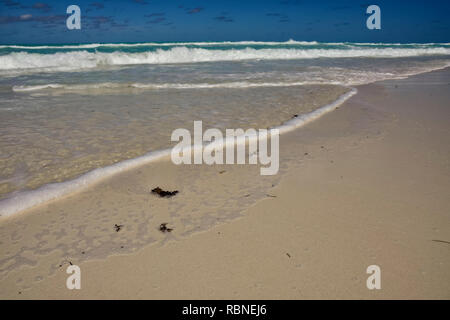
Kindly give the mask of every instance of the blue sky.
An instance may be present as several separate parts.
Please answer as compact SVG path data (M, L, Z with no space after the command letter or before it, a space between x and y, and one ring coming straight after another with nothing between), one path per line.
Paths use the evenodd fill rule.
M450 1L446 0L387 0L381 1L359 0L275 0L271 1L241 0L209 0L205 1L197 0L69 0L42 0L38 1L18 0L0 0L0 43L9 44L78 43L105 42L195 41L253 40L266 41L284 41L290 39L309 41L313 40L333 42L347 41L362 42L450 42L450 20L447 16L450 12ZM381 7L381 30L367 30L366 25L366 8L373 3ZM66 25L66 8L73 3L81 8L81 30L67 30Z

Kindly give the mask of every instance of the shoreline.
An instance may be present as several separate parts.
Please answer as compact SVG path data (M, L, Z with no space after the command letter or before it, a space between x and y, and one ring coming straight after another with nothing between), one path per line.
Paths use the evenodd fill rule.
M3 198L0 199L0 224L16 214L21 214L34 207L45 204L50 201L57 201L71 195L79 192L86 188L94 185L114 175L127 170L131 170L155 161L159 161L170 156L171 148L167 149L158 149L147 152L138 157L121 160L120 161L106 166L94 168L80 175L61 182L53 182L42 185L35 189L27 190L16 190L10 193L3 194ZM359 85L329 84L338 86L349 90L341 95L335 100L307 114L303 114L297 119L290 118L278 125L269 128L279 128L283 133L293 130L310 121L308 118L312 117L315 120L322 115L321 110L332 109L343 102L357 92L358 86L376 83L380 81L397 80L405 79L416 75L445 69L450 67L449 66L432 68L425 72L418 71L390 79L380 80ZM305 123L299 123L301 119L308 119Z
M86 188L92 187L102 181L122 172L135 169L155 161L165 161L170 155L171 148L150 151L140 156L120 161L116 163L103 167L99 167L89 171L75 178L60 182L52 183L43 185L33 190L18 191L0 200L0 223L17 214L23 214L28 210L48 202L61 200L65 197L75 194ZM294 130L312 121L316 120L328 112L333 110L357 93L357 87L384 81L405 79L426 73L448 69L450 67L446 66L424 72L415 73L397 78L376 81L360 85L350 86L338 85L349 90L337 98L337 99L307 114L302 114L299 118L289 119L280 124L269 128L279 129L281 134Z
M62 182L46 184L34 190L20 191L18 193L0 200L0 223L6 219L17 214L26 214L26 211L40 205L53 201L61 200L65 197L75 194L87 188L94 186L102 181L122 172L136 169L140 167L156 161L168 161L172 149L163 149L151 151L141 156L121 161L105 167L100 167L87 172L73 179ZM320 107L309 113L300 115L299 117L288 119L279 125L268 128L271 129L277 129L283 134L299 128L313 121L318 119L325 114L332 111L354 95L358 93L356 88L349 88L349 90L330 103ZM237 136L235 145L242 145L245 140L245 136ZM218 142L216 141L203 146L203 148ZM195 148L190 147L193 153L197 152Z
M85 275L82 290L76 292L65 289L65 270L56 268L53 274L44 277L49 258L60 264L58 249L49 248L36 258L37 264L22 265L0 280L2 298L156 298L196 299L209 298L273 299L282 298L446 298L450 297L448 269L450 264L445 245L431 240L449 240L450 233L446 215L450 206L445 196L448 189L448 128L445 107L448 95L449 68L417 75L401 80L387 80L358 87L359 94L348 100L337 110L305 126L280 137L280 162L283 171L278 181L266 180L252 189L243 188L241 193L261 191L250 203L230 205L230 211L245 208L242 214L226 216L222 221L220 215L208 217L203 230L187 227L203 221L203 214L225 199L213 198L219 193L231 193L253 175L250 169L224 166L226 173L220 174L221 167L194 166L175 168L168 163L155 163L123 173L78 194L31 209L30 214L18 215L14 222L4 221L20 231L22 224L35 231L35 224L57 220L63 206L66 216L95 206L91 219L99 218L96 210L110 208L115 215L112 220L103 217L107 225L145 207L157 212L153 220L142 220L145 212L135 217L135 224L151 223L150 229L157 245L144 245L132 252L114 254L105 259L77 262ZM148 189L149 181L154 185L164 184L169 189L182 187L194 190L183 190L190 202L181 207L176 201L152 198L139 192ZM383 275L382 290L378 292L365 289L365 268L371 264L381 264ZM163 234L154 228L167 220L175 226L173 234ZM111 234L131 239L137 234L128 236L130 222L126 222L123 233ZM26 236L18 234L14 246L18 247L36 232ZM33 241L45 248L52 240L41 237ZM431 100L426 110L419 108L427 97ZM196 208L210 197L214 200L200 209ZM47 230L58 227L58 222L52 222ZM438 79L430 86L422 86L434 78ZM183 225L190 211L193 218ZM71 239L81 239L75 232Z

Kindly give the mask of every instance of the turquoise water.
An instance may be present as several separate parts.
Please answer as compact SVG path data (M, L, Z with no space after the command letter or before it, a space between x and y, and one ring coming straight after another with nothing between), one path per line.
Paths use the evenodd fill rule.
M129 53L153 52L159 50L169 50L173 48L182 47L194 49L197 48L211 50L239 50L247 48L256 49L288 49L311 50L315 49L332 50L349 50L376 49L385 49L389 48L398 49L450 49L450 43L407 44L371 43L352 43L348 42L332 43L306 42L290 40L286 42L255 42L251 41L233 42L176 42L160 43L156 42L148 43L117 43L103 44L99 43L87 44L67 44L15 45L0 45L0 55L16 52L31 52L43 54L51 54L59 52L66 52L79 51L111 53L118 51Z

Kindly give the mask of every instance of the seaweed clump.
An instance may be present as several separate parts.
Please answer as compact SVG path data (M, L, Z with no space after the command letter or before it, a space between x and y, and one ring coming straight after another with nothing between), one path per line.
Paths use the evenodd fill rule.
M162 223L159 228L160 231L164 233L167 232L171 232L173 229L172 228L168 228L167 225L167 223Z
M172 191L167 191L163 190L159 187L157 187L153 189L152 188L151 192L160 196L161 197L170 197L174 196L179 192L178 190Z

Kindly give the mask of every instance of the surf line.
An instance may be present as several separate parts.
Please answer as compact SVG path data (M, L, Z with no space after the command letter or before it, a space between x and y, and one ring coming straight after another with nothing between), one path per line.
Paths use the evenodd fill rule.
M142 156L136 158L125 160L109 166L95 169L82 175L75 179L57 183L53 183L45 185L35 190L20 192L8 198L0 200L0 221L15 214L47 202L79 191L97 183L106 178L125 171L162 159L170 157L172 149L163 149L165 150L152 151ZM357 89L353 88L333 102L307 114L301 115L285 122L281 125L273 128L278 129L280 134L292 131L309 123L319 118L323 115L334 110L348 99L357 93Z

